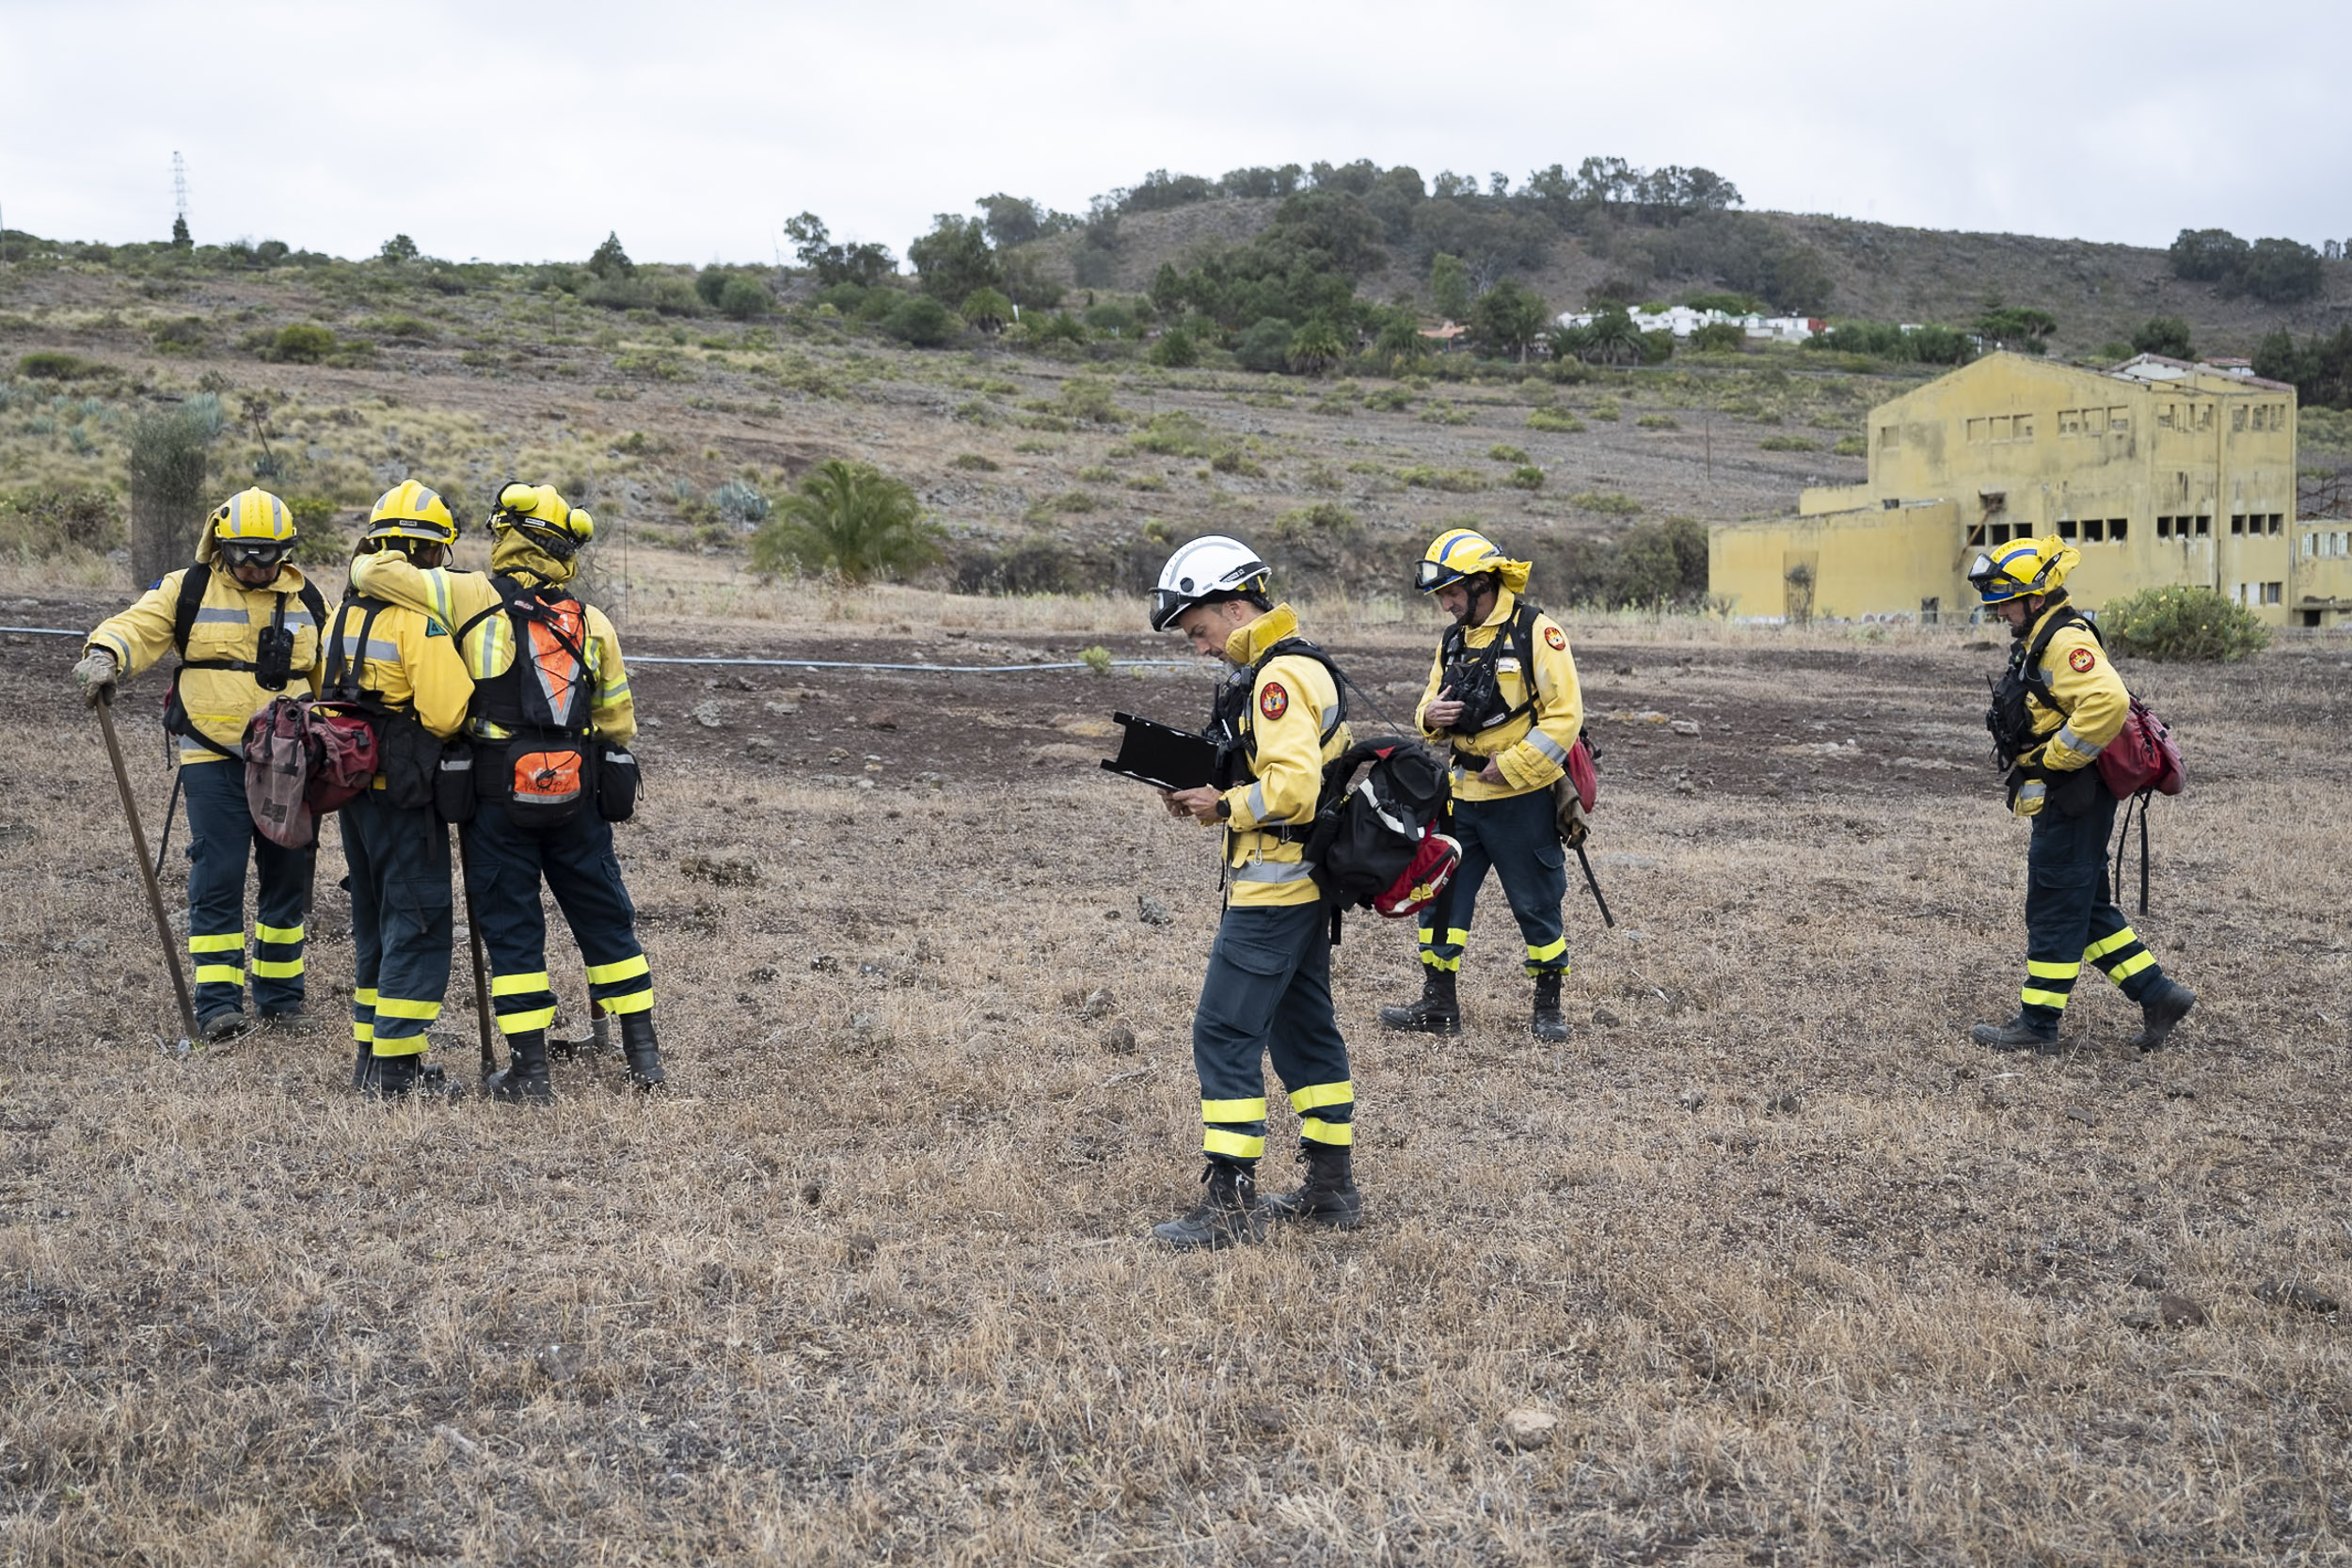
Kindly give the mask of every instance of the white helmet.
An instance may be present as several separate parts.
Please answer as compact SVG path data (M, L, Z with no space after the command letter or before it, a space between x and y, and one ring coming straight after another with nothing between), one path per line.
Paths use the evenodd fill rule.
M1250 548L1229 536L1212 535L1197 538L1179 547L1165 564L1152 595L1151 625L1154 631L1165 630L1185 609L1216 596L1264 591L1271 571Z

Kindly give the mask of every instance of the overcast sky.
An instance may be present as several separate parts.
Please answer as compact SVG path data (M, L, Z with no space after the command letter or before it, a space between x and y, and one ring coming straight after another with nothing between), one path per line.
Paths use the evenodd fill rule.
M166 237L172 215L171 153L186 158L191 225L200 243L247 236L358 256L405 231L430 255L503 260L581 259L610 229L641 260L771 259L785 217L813 209L841 236L903 247L931 218L999 189L1070 210L1155 167L1214 176L1237 166L1359 158L1486 177L1613 153L1642 166L1703 164L1736 182L1752 207L1825 212L1906 224L2163 244L2184 226L2320 241L2352 236L2352 143L2342 87L2352 14L2344 0L2220 5L1811 0L1775 6L1720 0L1457 0L1442 5L1214 0L841 5L675 0L668 4L339 4L328 0L0 0L0 212L10 229L110 243Z

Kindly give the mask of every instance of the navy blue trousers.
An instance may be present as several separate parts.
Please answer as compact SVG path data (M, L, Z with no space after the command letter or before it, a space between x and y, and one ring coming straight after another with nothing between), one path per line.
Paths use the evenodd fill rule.
M1459 971L1479 892L1489 868L1498 876L1526 946L1525 971L1532 975L1568 972L1562 911L1566 887L1564 847L1559 836L1551 791L1547 787L1497 800L1454 800L1448 832L1463 847L1460 867L1443 894L1430 906L1417 933L1422 963L1436 971Z
M199 1025L224 1012L241 1012L246 982L245 888L248 863L258 874L252 985L256 1008L266 1015L299 1011L304 1000L305 922L311 888L315 849L282 847L255 831L246 801L243 763L226 760L182 764L179 773L188 818L189 949L196 984L194 1001Z
M546 927L539 892L543 881L562 911L586 965L590 997L607 1012L622 1014L650 1010L655 999L646 958L634 932L634 910L613 851L612 826L586 806L557 826L536 829L519 826L504 801L481 800L474 820L461 828L468 887L492 967L492 1002L500 1028L506 1035L544 1029L552 1022L556 1002L546 958Z
M1268 1055L1299 1119L1302 1143L1344 1147L1352 1144L1353 1093L1346 1045L1336 1023L1329 979L1328 907L1320 901L1303 905L1226 908L1211 955L1194 1022L1194 1053L1201 1089L1204 1150L1212 1162L1249 1167L1263 1154L1267 1110L1262 1064Z
M409 810L392 808L379 790L372 790L350 801L339 814L349 873L354 946L353 1029L355 1037L379 1058L424 1052L427 1029L439 1017L450 975L453 924L447 829L430 806Z
M2104 972L2134 1003L2139 1001L2162 979L2162 969L2133 930L2112 898L2107 856L2118 801L2099 784L2084 815L2070 819L2049 805L2034 816L2028 857L2026 977L2021 990L2022 1017L2035 1028L2054 1033L2086 961Z

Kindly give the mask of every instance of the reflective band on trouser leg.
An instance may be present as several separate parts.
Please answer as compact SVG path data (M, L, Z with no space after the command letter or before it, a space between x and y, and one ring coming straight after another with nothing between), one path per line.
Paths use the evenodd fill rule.
M376 1023L372 1053L378 1057L423 1053L427 1048L426 1026L439 1018L442 1004L438 1001L420 1001L379 996L375 1005Z
M352 1025L355 1040L361 1043L371 1043L374 1037L374 1017L378 992L374 988L356 988L353 993L352 1015Z
M251 972L256 978L281 979L300 976L304 972L305 927L299 925L289 927L275 927L257 921L254 933L255 941Z
M2054 1014L2063 1011L2081 968L2080 962L2056 962L2029 959L2026 966L2029 976L2020 993L2021 1002L2026 1008L2043 1008Z
M493 976L491 984L492 1002L501 1033L510 1035L546 1029L553 1021L556 1004L547 971Z
M1266 1103L1263 1098L1232 1100L1204 1100L1200 1102L1204 1127L1203 1152L1233 1159L1254 1161L1263 1155Z
M1532 975L1549 974L1566 974L1570 967L1565 958L1565 942L1564 937L1544 944L1528 944L1527 949L1526 973Z
M1300 1115L1300 1135L1303 1141L1332 1146L1352 1145L1353 1082L1310 1085L1291 1093L1289 1099L1293 1109Z
M2154 965L2154 958L2128 927L2112 935L2090 943L2085 950L2084 958L2097 967L2119 988L2127 980Z
M591 998L608 1013L626 1014L648 1010L654 1000L647 961L643 952L612 963L588 965L586 972Z
M242 929L229 932L190 935L188 942L196 984L223 985L242 990L246 979L244 965L246 938ZM220 962L222 955L233 955L233 961Z
M1446 928L1443 942L1436 941L1437 932L1433 927L1423 927L1417 930L1421 961L1431 969L1447 972L1458 972L1470 932L1460 927Z

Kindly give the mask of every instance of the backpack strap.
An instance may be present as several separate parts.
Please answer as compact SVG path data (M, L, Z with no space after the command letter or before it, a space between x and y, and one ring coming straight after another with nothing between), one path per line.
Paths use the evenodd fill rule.
M331 646L326 656L325 675L319 699L375 710L385 706L381 695L362 686L367 649L377 616L389 605L384 600L347 594L337 608L334 625L330 627ZM356 658L347 656L342 629L353 608L363 610L358 639L359 653Z
M211 569L208 563L199 562L190 566L183 575L173 614L172 636L175 651L184 661L189 638L210 581Z

